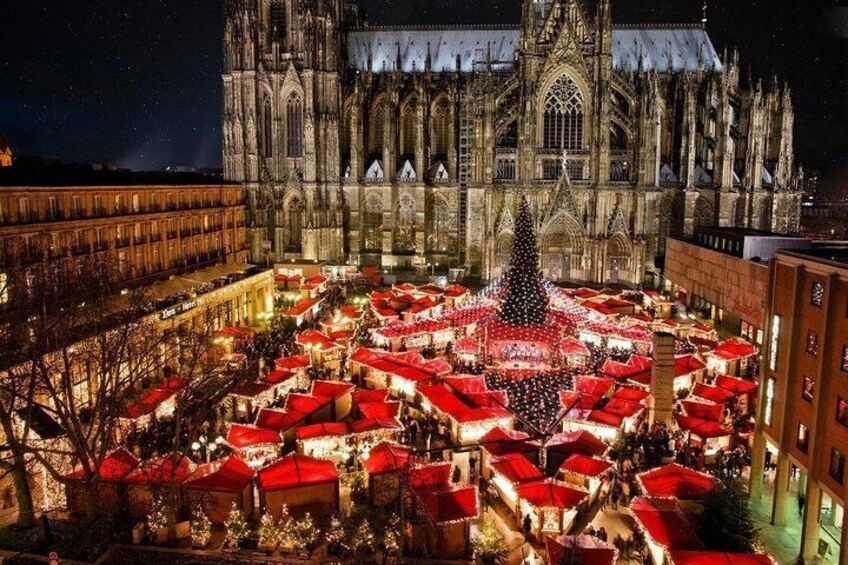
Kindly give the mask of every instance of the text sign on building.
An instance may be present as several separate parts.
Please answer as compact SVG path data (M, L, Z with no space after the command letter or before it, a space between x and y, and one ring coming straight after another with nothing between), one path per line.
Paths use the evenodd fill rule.
M197 305L197 299L186 301L177 305L164 310L161 313L161 319L166 320L171 318L177 315L188 311L194 309Z

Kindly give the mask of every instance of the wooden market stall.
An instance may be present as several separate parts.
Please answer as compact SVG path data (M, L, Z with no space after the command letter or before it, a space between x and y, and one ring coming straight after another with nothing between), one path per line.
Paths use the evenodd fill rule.
M608 445L590 432L585 430L581 430L569 433L558 433L549 438L542 447L545 453L546 465L546 474L554 475L567 458L573 454L580 454L592 457L601 457L608 451Z
M337 512L339 508L339 475L333 462L300 454L292 454L258 471L257 482L261 507L266 509L272 516L279 518L285 505L293 515L301 515L309 511L314 517Z
M227 444L252 468L261 468L267 463L276 459L279 455L280 448L283 444L283 440L279 431L273 429L244 424L234 424L230 426L226 439Z
M515 488L519 499L517 518L518 523L522 523L525 516L530 516L531 534L539 542L543 541L546 535L557 535L569 531L578 512L578 505L587 500L589 493L584 490L549 479L545 480L520 484Z
M676 500L669 498L659 498L637 497L631 502L631 511L639 528L644 532L653 565L665 565L666 556L668 551L682 550L700 550L702 545L689 521L686 517Z
M718 485L719 480L711 475L677 464L673 463L665 466L653 469L637 475L637 480L642 491L646 496L670 498L681 500L702 500Z
M492 457L490 464L490 480L494 485L499 498L508 506L513 513L517 514L519 501L516 489L518 484L545 479L543 473L520 453L514 453L500 456Z
M618 557L618 551L615 547L604 542L596 537L587 535L575 536L563 534L559 536L546 536L545 545L547 552L547 562L553 565L571 564L576 565L614 565Z
M294 446L297 429L306 423L309 415L305 413L291 410L285 410L265 408L258 413L255 424L258 427L272 430L280 434L282 443L286 446Z
M600 458L579 454L572 454L560 467L560 473L563 481L576 486L589 492L590 502L594 502L600 493L601 488L613 466L611 462Z
M362 461L368 475L368 486L371 503L380 506L388 505L396 501L400 491L401 479L400 473L407 473L413 461L412 450L408 447L385 441L373 447L367 454L362 456Z
M530 440L529 434L500 426L495 426L478 440L481 447L481 464L482 474L485 479L490 479L490 462L493 457L510 454L518 453L522 455L535 465L539 464L539 446Z
M99 483L97 493L99 510L110 512L118 512L124 492L124 486L120 483L130 472L138 466L139 460L124 448L118 448L108 453L101 462L99 468L95 469L92 462L89 470L99 474ZM68 510L73 513L88 514L90 504L84 483L86 479L86 471L82 466L78 466L75 470L65 476L65 485Z
M222 525L234 503L248 520L253 513L254 505L253 481L256 471L237 456L232 455L223 459L199 466L183 483L188 512L200 506L214 525Z
M154 493L178 490L185 481L195 470L195 464L183 454L176 453L144 461L120 481L127 486L130 517L141 518L148 515Z

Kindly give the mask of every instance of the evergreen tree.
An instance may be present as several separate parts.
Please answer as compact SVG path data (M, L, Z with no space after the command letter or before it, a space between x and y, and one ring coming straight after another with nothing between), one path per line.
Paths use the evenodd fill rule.
M699 525L699 535L708 550L741 553L754 553L758 540L758 530L753 520L749 506L747 493L740 482L735 480L722 482L703 500L703 512Z
M548 306L548 298L542 282L539 270L539 255L529 207L526 199L522 197L515 225L515 232L511 257L511 267L506 276L506 285L500 315L502 320L512 325L523 326L538 325L544 323Z

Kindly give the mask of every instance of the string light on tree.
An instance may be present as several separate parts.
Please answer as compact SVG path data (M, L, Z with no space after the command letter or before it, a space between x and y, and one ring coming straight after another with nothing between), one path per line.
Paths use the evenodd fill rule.
M522 197L515 225L515 233L510 263L511 267L506 276L506 287L500 312L500 318L506 323L517 326L528 326L541 325L545 321L548 308L548 295L543 285L539 270L539 254L536 242L529 205L526 198Z

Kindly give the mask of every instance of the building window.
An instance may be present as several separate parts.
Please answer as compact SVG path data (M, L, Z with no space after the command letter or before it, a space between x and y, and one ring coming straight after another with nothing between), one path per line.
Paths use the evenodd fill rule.
M848 346L843 346L842 350L841 363L841 367L842 371L848 372Z
M8 276L7 273L0 272L0 304L5 304L9 302Z
M303 111L300 96L293 92L288 98L287 103L287 153L288 157L301 157L303 153Z
M370 159L381 159L383 154L384 142L384 137L385 117L383 104L380 101L374 108L369 121L369 139Z
M807 376L804 376L803 381L802 395L802 399L808 402L812 402L814 397L815 387L815 382Z
M799 422L798 427L796 441L796 447L804 453L807 453L809 444L809 437L808 428L804 424Z
M260 122L261 126L260 145L260 152L263 157L271 157L273 153L272 147L273 145L273 117L271 99L267 96L264 100Z
M835 448L832 448L831 451L829 469L829 475L835 480L841 484L843 482L845 462L845 456Z
M839 396L837 398L836 419L841 425L848 427L848 402L843 397Z
M450 116L450 107L447 99L443 98L438 101L434 109L432 118L433 126L433 156L437 159L447 159L447 155L450 147L449 124Z
M401 137L401 157L412 159L415 156L417 143L418 115L418 104L417 99L413 97L404 106L401 113L401 125L400 129Z
M769 353L769 369L776 372L777 365L779 341L781 325L781 315L774 314L772 319Z
M822 307L824 294L824 285L820 282L814 281L812 285L811 296L811 305L818 307Z
M766 386L766 397L764 411L764 421L767 426L771 426L772 424L775 390L775 378L768 378Z
M818 350L818 340L817 333L811 330L808 330L806 344L806 352L813 356L817 356Z
M575 82L566 75L561 75L550 87L544 102L543 129L543 143L545 148L561 150L583 149L583 135L584 103L583 96Z

